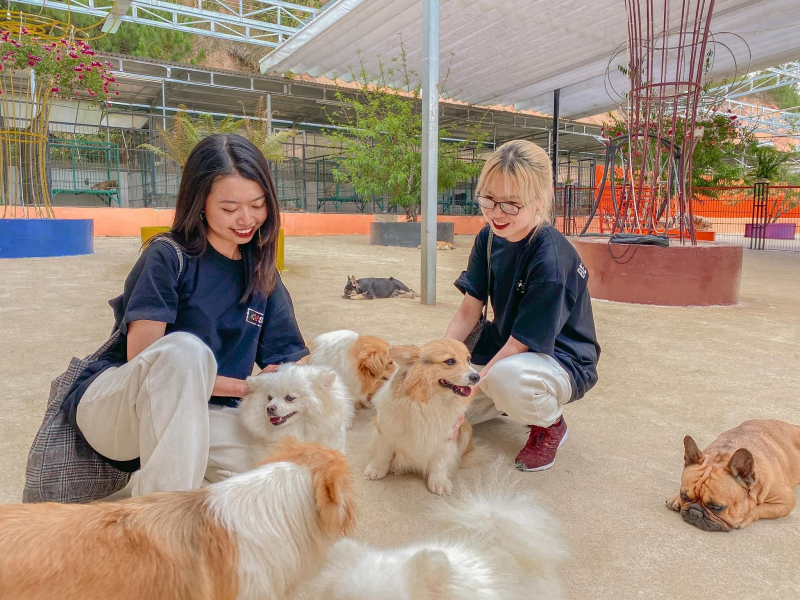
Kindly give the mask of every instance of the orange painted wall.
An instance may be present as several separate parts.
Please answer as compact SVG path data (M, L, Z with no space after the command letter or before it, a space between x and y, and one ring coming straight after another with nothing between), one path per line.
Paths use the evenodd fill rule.
M142 226L170 226L174 218L174 209L128 208L92 208L70 207L54 207L55 217L61 219L94 219L94 237L113 236L140 236Z
M744 187L722 188L716 199L703 196L701 189L697 194L692 208L694 214L710 218L743 219L750 220L753 213L752 189ZM600 209L608 214L613 214L613 206L610 181L607 180L600 204ZM784 192L778 186L770 190L770 200L776 202L781 202L785 199ZM605 170L605 166L597 165L595 169L596 182L595 197L603 178ZM795 219L800 218L800 204L782 215L782 219Z
M174 209L54 207L56 218L65 219L94 219L94 236L139 236L141 227L171 225L174 217ZM366 235L369 233L369 224L374 221L373 215L300 213L282 213L282 225L286 236ZM455 234L476 234L484 224L482 217L456 216L440 216L439 221L454 222Z

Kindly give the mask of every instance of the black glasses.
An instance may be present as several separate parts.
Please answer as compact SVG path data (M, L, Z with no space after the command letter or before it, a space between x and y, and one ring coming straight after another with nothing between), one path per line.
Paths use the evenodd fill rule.
M502 212L511 215L517 215L522 207L506 202L497 202L490 198L483 196L478 196L478 202L481 207L491 211L497 205L499 205Z

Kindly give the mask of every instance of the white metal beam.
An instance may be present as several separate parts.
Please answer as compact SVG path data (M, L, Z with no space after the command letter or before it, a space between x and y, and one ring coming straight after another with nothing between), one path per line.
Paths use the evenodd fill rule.
M235 2L233 8L222 0L193 0L187 5L174 0L118 0L110 7L101 0L14 0L18 3L106 18L102 30L112 32L123 22L143 24L184 32L249 43L269 47L275 47L286 41L307 22L319 14L319 9L279 0L251 0Z

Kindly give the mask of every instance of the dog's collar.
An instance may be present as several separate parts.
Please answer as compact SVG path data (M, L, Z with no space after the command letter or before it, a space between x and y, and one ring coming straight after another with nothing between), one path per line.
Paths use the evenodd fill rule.
M458 417L452 428L451 436L447 438L447 441L451 441L456 439L458 435L459 431L461 427L465 421L465 413L461 413Z

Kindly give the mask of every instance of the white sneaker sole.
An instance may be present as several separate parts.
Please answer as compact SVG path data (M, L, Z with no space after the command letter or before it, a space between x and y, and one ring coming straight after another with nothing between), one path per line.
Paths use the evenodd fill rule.
M554 459L551 463L539 467L533 468L529 468L525 467L520 463L516 463L515 466L518 470L525 472L536 472L550 469L554 465L555 461ZM564 442L568 439L569 434L569 430L567 429L559 444L557 449L559 449Z

